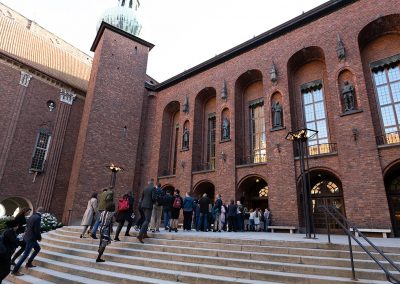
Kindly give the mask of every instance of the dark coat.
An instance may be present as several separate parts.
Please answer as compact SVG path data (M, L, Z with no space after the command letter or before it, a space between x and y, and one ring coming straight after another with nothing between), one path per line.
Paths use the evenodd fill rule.
M17 235L20 234L24 233L26 228L25 229L26 222L27 224L26 219L27 218L23 215L17 215L15 218L15 220L18 224L18 228L16 232Z
M179 197L181 200L181 205L184 205L183 204L183 200L181 196L179 195L175 195L172 200L171 207L171 219L177 219L179 218L180 210L181 210L182 206L181 207L181 208L173 208L173 206L172 206L175 200L175 198Z
M8 250L8 253L0 258L0 284L4 278L9 274L11 265L11 258L17 246L17 237L15 232L13 229L9 228L4 231L4 240L3 240L5 245Z
M237 212L237 205L235 204L230 204L228 205L227 216L230 217L236 216Z
M123 198L127 198L129 203L129 208L127 211L121 212L117 212L116 215L116 221L118 222L129 221L131 218L133 211L134 199L133 197L128 195L124 195Z
M24 235L24 239L27 243L33 241L41 241L42 237L41 236L40 223L41 225L41 214L36 212L28 219L27 224L26 231Z
M144 209L152 209L154 201L153 202L154 189L154 185L153 183L149 183L144 189L141 196L141 207Z
M199 202L200 206L200 213L207 214L209 211L210 199L206 196L202 196L204 197L200 198Z
M172 209L172 205L174 200L174 196L170 195L171 194L166 194L164 197L163 209L167 211L171 211Z

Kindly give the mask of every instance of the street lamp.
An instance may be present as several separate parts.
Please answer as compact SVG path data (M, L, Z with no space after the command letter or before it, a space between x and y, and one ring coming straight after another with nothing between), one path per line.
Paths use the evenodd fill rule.
M303 207L303 211L305 223L306 231L306 238L311 238L311 233L313 225L312 215L310 210L311 208L311 194L309 190L310 184L309 177L308 154L307 144L307 140L317 135L318 131L305 128L294 131L289 132L285 138L296 143L299 151L300 168L302 183ZM306 168L305 159L305 155L307 158L307 170ZM315 231L314 236L315 238Z
M113 188L115 187L116 179L116 174L121 171L121 172L125 170L122 167L118 166L115 165L111 163L111 164L106 166L111 172L111 174L110 187Z

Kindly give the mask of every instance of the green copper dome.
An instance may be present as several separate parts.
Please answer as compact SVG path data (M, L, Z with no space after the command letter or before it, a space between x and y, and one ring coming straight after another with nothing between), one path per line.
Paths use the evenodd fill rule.
M142 27L137 18L137 10L140 4L138 0L119 0L118 6L106 10L102 16L97 26L97 31L103 21L108 23L124 31L133 35L138 36L140 32Z

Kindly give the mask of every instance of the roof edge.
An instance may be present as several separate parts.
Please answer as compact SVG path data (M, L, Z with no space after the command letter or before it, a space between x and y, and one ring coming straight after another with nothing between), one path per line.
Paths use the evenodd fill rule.
M185 71L174 76L173 77L154 86L154 91L160 91L204 71L224 62L246 52L283 35L312 22L318 19L360 0L330 0L292 19L257 36L224 52Z
M130 39L146 46L151 50L154 46L155 45L142 39L138 37L124 31L110 24L103 21L102 22L92 45L90 51L95 52L95 50L106 28L129 39Z

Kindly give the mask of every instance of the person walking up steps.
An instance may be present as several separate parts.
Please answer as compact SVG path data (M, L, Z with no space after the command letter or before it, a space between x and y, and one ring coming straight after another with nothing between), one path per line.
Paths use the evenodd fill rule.
M170 233L172 229L174 232L178 232L178 222L180 211L182 207L183 203L183 200L181 196L180 195L180 190L178 189L175 190L174 200L172 204L171 217L171 226L169 230Z
M171 216L172 206L174 198L172 195L172 192L168 190L165 196L164 197L163 207L164 219L164 226L165 230L169 230L170 226L170 222Z
M23 263L28 257L33 249L34 251L29 258L26 264L26 268L36 267L33 265L33 261L37 254L40 252L41 248L38 242L40 242L42 238L41 235L41 216L44 212L44 207L39 207L35 213L28 219L26 231L24 235L24 240L26 243L26 247L23 254L18 261L13 270L12 274L16 276L22 276L23 274L19 272L19 270Z
M18 229L18 222L14 220L10 220L6 222L7 229L3 232L0 246L4 246L5 251L0 254L0 284L1 284L3 280L7 277L10 272L11 262L11 257L15 250L17 246L17 237L16 232Z
M17 240L17 244L20 248L17 252L16 251L12 257L11 262L15 267L15 260L24 252L26 245L26 243L23 239L23 235L25 233L26 227L26 216L31 212L31 208L23 208L17 215L14 220L18 223L18 228L16 232L17 236L19 235L22 236L22 238L21 238Z
M91 236L93 239L97 239L96 234L100 224L100 216L103 211L105 211L106 205L106 200L108 188L104 188L98 197L98 213L95 224L94 225L91 232Z
M137 237L138 241L144 244L143 239L148 236L147 235L147 231L150 221L152 213L154 196L154 179L151 179L148 184L144 189L141 196L141 206L144 212L145 218L145 220L141 227L139 234Z
M156 232L160 232L159 230L161 222L161 217L163 210L163 203L165 194L163 190L161 188L161 184L159 183L155 189L154 196L155 194L155 202L153 206L152 216L151 219L150 228L153 233Z
M98 208L97 193L93 193L89 201L88 202L87 207L84 214L81 222L81 226L83 226L83 228L81 232L80 238L84 238L86 232L88 228L92 223L93 219L97 219L98 212Z
M107 210L103 211L100 217L101 226L100 227L100 242L98 250L98 256L96 260L96 262L105 262L105 260L101 258L104 252L107 245L111 243L111 230L113 225L115 208L115 204L111 202L107 204L106 209Z
M129 236L129 232L132 225L132 218L131 218L133 211L133 199L131 191L130 193L124 195L123 198L118 201L118 210L116 214L116 218L115 218L118 223L114 240L116 241L120 241L119 236L120 233L125 222L126 221L128 222L127 227L125 232L125 236Z

